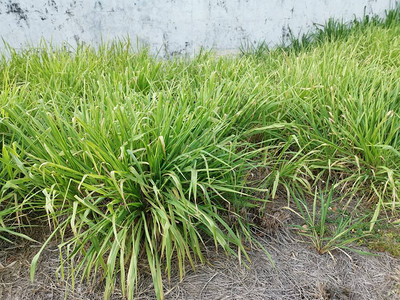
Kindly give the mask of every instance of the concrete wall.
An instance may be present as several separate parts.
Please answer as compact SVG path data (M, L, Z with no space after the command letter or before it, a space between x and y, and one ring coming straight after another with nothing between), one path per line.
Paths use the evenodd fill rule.
M22 47L28 43L37 44L41 37L59 44L66 42L74 46L80 41L97 46L101 41L130 36L132 40L147 44L154 51L161 49L161 54L192 53L198 51L201 46L227 52L238 48L244 43L266 41L271 46L279 43L286 37L289 26L295 34L306 31L315 23L323 23L330 17L346 20L350 20L356 16L362 17L364 13L384 15L385 10L394 5L394 0L98 0L0 0L0 36L14 47Z

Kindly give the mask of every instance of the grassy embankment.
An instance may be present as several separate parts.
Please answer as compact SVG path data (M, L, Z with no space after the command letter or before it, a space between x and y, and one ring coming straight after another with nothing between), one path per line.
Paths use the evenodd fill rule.
M321 221L318 215L322 190L322 212L329 212L333 200L344 211L355 203L365 211L371 208L367 229L372 229L379 217L400 211L399 189L400 185L400 19L397 12L391 12L385 21L371 19L356 23L350 28L331 21L324 30L294 41L291 46L270 51L261 46L238 57L216 57L208 53L189 59L158 60L145 52L133 53L127 43L117 43L96 49L81 46L74 53L45 46L20 52L10 49L9 57L0 61L0 238L12 240L12 232L21 235L20 230L39 219L48 223L68 265L72 262L72 275L80 274L89 279L96 272L106 280L106 297L110 295L117 275L128 298L133 298L138 271L138 260L146 260L153 277L157 296L162 299L162 278L168 277L175 261L183 277L185 263L204 260L201 250L204 237L211 236L217 246L244 260L246 256L245 240L252 241L249 224L243 216L246 209L258 210L262 214L265 203L279 196L300 200L292 208L299 213L308 196L316 195L315 210L303 211L309 232L320 251L334 249L340 239L320 240L322 227L312 226ZM356 231L352 224L357 224L359 208L350 218L341 219L338 234Z

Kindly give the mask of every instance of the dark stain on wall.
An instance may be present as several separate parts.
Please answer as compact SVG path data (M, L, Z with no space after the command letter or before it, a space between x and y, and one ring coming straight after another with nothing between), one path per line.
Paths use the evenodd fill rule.
M103 8L101 1L96 1L95 4L95 9L99 8L101 11Z
M290 27L287 25L283 25L285 26L282 26L281 34L281 38L283 43L286 44L290 42L292 36L292 32Z
M53 0L49 0L48 3L49 7L50 6L58 12L58 8L57 3Z
M228 13L228 9L227 6L225 2L225 0L218 0L217 2L217 6L218 6L224 9L226 13L227 11Z
M26 22L28 18L27 13L28 12L27 10L23 10L17 2L10 2L7 6L6 13L9 14L16 14L14 15L18 18L18 22L22 20Z
M65 12L65 14L69 16L69 17L73 17L74 15L73 11L71 10L73 9L67 9Z

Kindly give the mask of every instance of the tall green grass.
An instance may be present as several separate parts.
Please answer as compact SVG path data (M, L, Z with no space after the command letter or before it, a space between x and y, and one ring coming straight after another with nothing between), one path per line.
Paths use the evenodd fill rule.
M254 86L247 86L247 78L239 74L247 68L238 69L232 64L221 71L237 77L234 82L219 72L216 63L223 67L222 63L202 56L195 61L160 62L143 53L133 54L125 49L126 45L121 43L105 47L96 52L89 48L80 48L73 56L62 50L46 48L21 54L13 52L10 61L3 63L3 75L14 79L2 84L13 93L3 93L1 105L4 173L2 192L5 201L12 196L25 205L24 209L37 211L47 218L55 233L61 233L61 249L70 260L76 261L73 272L89 279L93 273L101 272L106 281L106 298L110 295L117 273L127 297L132 299L138 272L138 261L146 257L154 280L157 297L162 298L162 278L165 270L168 278L175 258L182 277L187 260L193 265L196 258L203 262L201 247L205 236L213 237L216 245L239 257L246 255L242 239L250 238L247 227L237 215L237 227L232 227L224 216L235 216L242 207L248 206L258 188L250 188L243 180L247 173L262 164L255 159L265 150L248 142L245 136L251 136L251 119L267 115L274 110L273 103L260 98ZM32 277L39 255L33 261ZM24 58L24 65L16 62ZM195 69L201 65L204 71Z
M21 234L14 228L26 224L34 217L48 223L53 232L48 241L57 239L62 254L61 275L93 280L95 273L105 280L105 297L109 298L117 278L127 299L133 298L139 272L144 272L143 261L152 275L157 298L163 298L163 278L168 278L175 267L184 276L186 263L204 262L201 247L210 236L217 246L241 259L246 256L245 242L253 242L243 211L250 207L261 207L264 201L273 201L277 194L290 195L296 190L311 194L320 181L331 180L348 201L355 197L374 208L371 229L382 210L399 213L400 113L400 24L394 16L390 22L366 22L349 30L343 38L319 38L317 43L292 50L284 48L237 57L216 57L209 52L190 59L158 60L144 51L134 54L128 41L105 45L97 49L81 46L73 52L45 45L18 52L12 48L0 63L0 207L0 232ZM32 278L41 252L32 262Z

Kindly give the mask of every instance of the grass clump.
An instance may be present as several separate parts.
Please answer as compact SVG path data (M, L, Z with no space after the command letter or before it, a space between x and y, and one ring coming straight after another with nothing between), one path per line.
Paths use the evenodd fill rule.
M304 223L303 225L295 225L301 235L309 238L319 254L329 253L332 257L332 251L339 249L345 249L358 252L360 251L351 248L350 245L356 241L361 239L366 235L363 233L355 235L350 234L355 231L361 225L368 215L361 217L356 217L349 215L344 212L337 211L336 206L338 200L334 198L334 188L332 187L319 193L316 190L314 197L311 211L308 207L308 204L300 197L295 195L293 196L296 206L295 210L288 208L300 217ZM318 208L318 203L321 206Z
M157 60L145 51L134 53L127 41L104 46L97 49L81 46L73 52L44 45L19 52L12 49L0 62L0 208L0 227L2 231L28 224L33 215L49 224L53 231L49 239L58 238L63 266L72 261L69 275L91 280L97 274L106 282L105 297L109 298L117 278L127 298L133 299L139 273L148 269L152 276L157 297L163 299L164 281L176 266L183 277L187 261L193 266L196 260L203 262L202 246L209 237L226 252L246 258L244 243L253 241L242 213L250 207L261 207L258 202L273 201L277 195L312 194L319 182L334 183L348 207L353 199L374 210L369 225L371 230L383 210L399 213L400 163L400 103L399 99L400 25L397 17L388 23L366 22L347 33L345 39L321 39L311 47L301 47L296 51L281 49L238 57L216 57L209 52L190 59ZM312 224L318 240L322 228L315 227L317 206L327 213L330 202L325 202L325 196L315 200L313 212L303 214ZM341 237L348 233L353 223L343 219L337 234ZM324 240L318 246L326 253L337 246ZM31 265L33 278L40 251ZM251 178L258 170L265 170L259 178ZM341 242L340 247L347 247L348 239ZM302 203L297 201L298 209L304 209Z
M12 94L3 94L1 105L2 115L3 161L5 165L2 190L4 201L13 196L26 209L41 212L55 232L61 234L61 249L69 259L76 262L73 272L89 279L99 271L106 280L106 298L110 295L117 273L128 298L132 298L139 270L138 263L144 257L153 277L158 298L162 298L164 270L169 278L175 257L182 277L187 260L193 266L196 258L203 262L201 248L204 236L210 236L218 247L239 257L247 255L242 242L250 237L246 224L237 216L236 227L232 227L224 216L235 216L242 207L249 206L250 190L242 180L249 171L258 165L254 159L264 149L248 143L244 135L251 136L249 120L272 107L269 102L248 91L245 77L234 82L221 77L213 60L204 57L195 62L160 62L143 53L135 54L125 49L126 44L120 43L95 51L90 48L81 48L73 55L50 48L18 54L14 51L9 62L3 61L3 75L14 78L14 82L3 82L4 88L11 88ZM190 77L197 64L203 64L206 74L198 74L197 81ZM237 71L229 64L224 71L234 76ZM33 261L32 276L39 256L40 251ZM16 62L24 58L25 66Z

